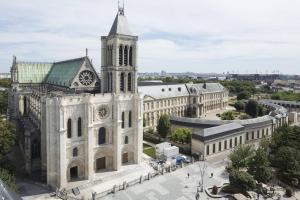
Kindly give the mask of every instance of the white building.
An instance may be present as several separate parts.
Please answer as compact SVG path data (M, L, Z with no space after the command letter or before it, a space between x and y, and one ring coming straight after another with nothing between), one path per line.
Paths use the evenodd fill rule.
M10 93L10 119L18 123L20 143L25 155L26 163L26 170L30 173L39 171L48 184L54 187L67 187L70 181L87 180L92 181L97 179L97 174L111 170L119 170L124 164L141 163L142 147L142 97L137 91L137 45L138 37L131 34L123 8L119 9L108 36L101 37L102 47L102 64L101 68L102 76L101 81L88 56L80 58L53 63L21 62L14 57L11 72L13 82Z

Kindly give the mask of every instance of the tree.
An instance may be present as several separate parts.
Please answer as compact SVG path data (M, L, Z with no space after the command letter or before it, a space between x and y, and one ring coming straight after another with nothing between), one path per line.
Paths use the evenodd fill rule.
M177 128L171 135L171 139L174 141L184 143L190 143L191 141L191 133L190 129L186 128Z
M238 92L237 99L238 100L249 99L251 96L251 94L247 91L243 91L239 93Z
M7 184L10 188L11 189L16 192L17 192L16 180L14 176L14 175L11 174L8 170L1 168L0 169L0 179Z
M244 171L239 171L235 169L231 169L229 172L229 177L230 185L231 185L244 191L252 190L254 189L256 185L255 181L252 176L248 173Z
M7 122L2 119L0 119L0 161L3 159L10 150L13 145L14 145L16 137L15 134L15 128L12 124Z
M156 129L157 127L157 132L162 138L166 138L166 136L170 133L171 127L170 119L168 115L164 114L160 116L158 123Z
M9 88L11 84L11 79L9 78L2 78L4 79L0 79L0 87L2 87Z
M258 105L258 116L263 116L267 114L268 110L267 108L262 105Z
M268 156L266 151L267 150L262 147L260 147L256 150L255 154L251 160L250 160L248 172L253 175L256 180L260 182L267 183L272 179L272 172L270 167L269 164Z
M6 114L8 105L8 95L7 91L0 91L0 114Z
M224 120L234 120L234 116L232 111L227 111L221 114L221 119Z
M286 146L281 146L275 155L274 159L273 164L277 167L282 171L300 171L300 158L298 150L297 150L294 148Z
M249 100L246 105L245 108L245 112L252 117L255 118L258 116L258 104L257 102L253 100Z
M252 146L248 145L238 145L229 156L230 159L232 163L232 167L238 170L238 169L242 167L246 167L248 161L253 154L254 152Z
M199 162L200 177L202 179L200 180L201 182L200 189L201 187L201 192L203 191L204 181L204 176L206 172L207 166L205 162L205 161L203 162ZM200 184L200 182L198 183Z
M245 109L245 104L241 101L237 101L234 105L235 109L239 112L240 112Z

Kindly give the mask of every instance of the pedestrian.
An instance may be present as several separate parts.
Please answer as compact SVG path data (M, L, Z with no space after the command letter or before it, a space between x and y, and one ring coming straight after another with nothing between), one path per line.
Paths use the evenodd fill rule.
M197 192L195 198L196 196L196 200L199 200L200 195L199 192Z

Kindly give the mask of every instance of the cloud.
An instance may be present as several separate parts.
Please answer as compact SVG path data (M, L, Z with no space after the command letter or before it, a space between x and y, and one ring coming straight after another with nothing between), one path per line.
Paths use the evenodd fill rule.
M163 70L175 72L185 71L206 72L225 72L235 70L242 72L248 72L280 70L285 73L300 73L299 63L300 43L300 26L297 26L300 16L298 9L300 5L300 0L254 0L250 1L222 0L190 0L185 2L178 0L162 0L157 2L142 0L127 0L125 10L132 31L139 36L139 71L158 71ZM21 60L46 61L57 61L85 55L85 48L89 48L89 56L93 59L96 69L100 71L101 44L100 35L107 35L116 13L117 1L105 0L91 0L87 1L79 0L48 0L42 1L28 0L1 1L0 12L0 71L8 71L14 54Z

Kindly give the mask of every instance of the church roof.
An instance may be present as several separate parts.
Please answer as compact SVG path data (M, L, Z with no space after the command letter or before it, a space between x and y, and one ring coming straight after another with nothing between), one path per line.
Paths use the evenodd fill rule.
M198 83L194 84L186 84L188 89L191 94L195 93L200 94L214 92L223 92L225 90L224 86L223 86L219 83Z
M88 59L87 57L83 57L81 58L73 59L54 63L52 68L48 76L46 81L47 83L56 85L68 87L69 86L83 64L86 59Z
M170 85L158 85L144 86L140 86L138 87L138 91L143 94L146 95L150 96L156 99L164 98L168 98L184 96L188 96L189 94L185 84L174 84Z
M129 26L127 20L127 19L124 14L124 12L123 10L119 10L114 21L108 36L117 35L115 34L128 35L132 35L131 30L130 32Z
M46 79L47 75L51 69L51 68L53 64L52 63L34 62L24 62L18 61L20 62L16 62L14 67L17 69L18 75L17 79L19 83L27 84L34 83L42 83Z

